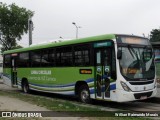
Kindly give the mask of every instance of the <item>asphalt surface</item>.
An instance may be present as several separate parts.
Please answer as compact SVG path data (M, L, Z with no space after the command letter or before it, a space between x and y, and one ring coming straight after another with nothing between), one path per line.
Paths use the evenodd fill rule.
M98 108L98 107L106 111L118 111L122 109L122 110L141 111L160 111L160 86L158 83L157 89L158 91L156 97L142 101L127 102L123 103L110 102L100 101L93 101L93 103L91 104L86 104L91 107ZM13 88L9 86L5 85L4 85L2 80L0 80L0 90L7 91L11 91L9 90L13 91L13 90L17 91L17 88ZM76 104L80 105L78 104L81 104L74 99L68 98L65 96L66 97L60 96L55 96L57 99L57 97L61 99L59 100L67 100L71 101L75 104ZM39 95L50 98L54 98L54 96L46 93L44 94L42 93L38 94L38 92L32 93L34 95ZM85 104L84 104L85 106L87 105ZM81 105L83 105L82 103Z
M158 84L157 87L157 93L156 97L160 98L160 84Z
M5 85L1 85L1 89L6 90L17 90L17 88L13 88L9 86ZM157 93L156 97L160 98L160 84L158 82L157 87ZM3 80L1 78L0 80L0 84L3 84Z

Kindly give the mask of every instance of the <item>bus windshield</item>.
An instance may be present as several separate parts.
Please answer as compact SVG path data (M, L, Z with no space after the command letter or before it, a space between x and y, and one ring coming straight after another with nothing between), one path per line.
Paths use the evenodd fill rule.
M151 45L149 43L148 45L146 44L141 45L141 44L134 45L132 44L126 44L124 45L120 45L118 46L118 50L120 50L122 54L121 57L121 59L119 59L120 69L122 74L126 79L131 80L135 79L140 80L154 79L155 75L154 57L154 56Z

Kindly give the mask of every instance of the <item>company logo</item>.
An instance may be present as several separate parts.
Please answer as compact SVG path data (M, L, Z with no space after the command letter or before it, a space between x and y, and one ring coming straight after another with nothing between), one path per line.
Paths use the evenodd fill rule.
M11 117L11 112L2 112L2 117Z
M21 112L16 112L18 111L14 112L1 112L0 114L1 116L0 117L6 117L4 118L13 117L42 117L42 113L40 112L28 112L30 111L26 112L28 111L24 112L25 111Z

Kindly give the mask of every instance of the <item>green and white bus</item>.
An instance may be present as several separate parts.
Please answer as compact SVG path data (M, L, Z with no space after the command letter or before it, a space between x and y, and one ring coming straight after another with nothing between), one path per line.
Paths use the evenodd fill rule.
M52 93L68 95L74 95L79 97L80 101L88 103L92 99L121 102L138 100L145 99L155 96L157 92L155 76L154 54L150 43L148 39L141 37L130 35L110 34L98 36L91 37L71 40L60 42L54 42L41 45L36 45L25 48L7 51L4 52L4 65L3 78L5 83L11 86L17 86L25 92L29 92L29 90L33 90Z

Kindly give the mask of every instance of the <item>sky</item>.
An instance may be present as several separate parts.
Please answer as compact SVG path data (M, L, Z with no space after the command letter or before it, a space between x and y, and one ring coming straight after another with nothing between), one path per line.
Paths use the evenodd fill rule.
M74 39L76 36L76 27L71 22L75 22L77 26L82 27L78 29L78 37L80 38L99 35L114 33L117 34L132 34L136 35L143 36L143 33L147 38L152 29L160 29L160 14L159 16L160 9L159 4L160 6L160 0L0 0L2 2L8 4L14 3L20 7L24 7L34 12L34 16L33 16L32 20L34 24L33 39L33 44L38 44L46 42L54 41L55 40L60 39L60 35L64 39ZM24 34L19 44L25 47L28 46L28 34Z

